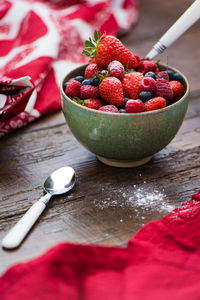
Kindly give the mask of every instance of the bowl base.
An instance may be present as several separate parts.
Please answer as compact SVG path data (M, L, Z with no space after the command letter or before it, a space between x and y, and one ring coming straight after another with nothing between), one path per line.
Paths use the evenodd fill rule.
M139 160L131 161L115 160L107 158L97 155L98 160L107 165L115 167L124 168L130 168L140 166L144 164L145 164L151 160L152 156L149 156Z

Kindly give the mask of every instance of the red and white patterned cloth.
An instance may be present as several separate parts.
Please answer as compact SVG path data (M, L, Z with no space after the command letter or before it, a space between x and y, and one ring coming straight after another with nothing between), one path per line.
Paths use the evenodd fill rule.
M103 32L115 35L121 30L128 30L134 25L138 17L138 11L137 0L109 0L105 1L95 0L45 0L1 0L0 3L0 137L22 126L44 114L53 112L60 108L59 84L66 73L81 64L86 62L87 59L81 54L84 46L84 40L93 35L94 29L99 29Z

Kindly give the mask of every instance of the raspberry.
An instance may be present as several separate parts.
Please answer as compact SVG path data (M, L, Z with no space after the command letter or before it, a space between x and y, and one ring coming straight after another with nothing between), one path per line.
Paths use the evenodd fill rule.
M141 81L140 83L140 87L141 91L147 91L154 92L156 89L156 82L153 78L149 77L144 77Z
M162 78L161 79L157 79L156 82L156 94L154 94L158 97L162 97L169 100L170 101L172 101L173 97L173 93L172 89L170 85L170 82Z
M162 78L168 81L169 81L169 76L167 72L166 71L162 71L157 74L157 79L161 79Z
M141 100L134 100L130 99L127 103L125 109L126 109L126 113L137 113L145 111L144 104Z
M84 73L86 79L88 78L92 78L92 76L93 76L98 72L98 68L97 64L93 63L95 64L90 64L86 67L85 71L85 75Z
M146 111L150 111L160 109L166 107L166 100L162 97L155 97L157 98L153 98L144 103L145 112Z
M144 78L142 74L138 72L134 72L136 73L131 73L125 74L121 81L122 81L122 83L124 94L127 97L131 99L138 99L140 91L140 83L143 78Z
M144 74L145 74L150 71L152 72L156 72L157 68L157 64L155 62L147 60L142 60L141 62L140 60L138 71L143 73Z
M139 64L141 60L139 56L135 54L134 55L137 60L138 64Z
M99 95L99 91L97 87L90 85L84 85L82 86L81 86L80 90L80 94L81 98L86 99L90 98L94 98L97 99Z
M100 107L98 110L100 111L114 113L118 113L119 112L116 106L112 105L107 105Z
M169 83L172 89L173 93L173 100L175 101L180 99L185 93L185 89L183 85L178 81L170 81Z
M68 97L72 99L76 97L79 97L80 96L80 92L81 84L79 81L73 79L69 81L67 86L66 87L65 92Z
M101 100L97 99L94 99L92 98L88 100L85 100L85 103L86 107L97 110L101 107L103 106L103 104Z
M121 79L124 75L124 67L120 62L115 60L116 61L111 61L113 62L109 63L108 68L108 70L110 74L110 76L115 77L119 79Z

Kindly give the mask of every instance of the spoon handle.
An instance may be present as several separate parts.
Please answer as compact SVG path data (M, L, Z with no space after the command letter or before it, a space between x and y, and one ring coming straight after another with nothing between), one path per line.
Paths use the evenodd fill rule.
M189 28L200 18L200 0L197 0L193 2L193 3L185 12L170 28L160 39L153 47L150 52L146 55L146 58L153 59L156 55L160 54L173 43Z
M39 217L46 207L46 204L51 197L50 193L45 195L45 196L41 197L41 199L33 204L20 220L17 223L7 234L2 241L2 246L5 248L10 249L18 247L21 243L31 228Z

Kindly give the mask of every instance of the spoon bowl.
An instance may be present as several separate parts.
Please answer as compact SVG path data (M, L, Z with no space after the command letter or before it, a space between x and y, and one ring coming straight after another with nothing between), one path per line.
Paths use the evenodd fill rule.
M45 192L50 194L52 195L56 195L65 193L69 191L74 187L76 179L75 178L75 174L74 169L68 166L64 167L63 167L55 171L50 175L47 178L44 183L44 187L43 187Z

